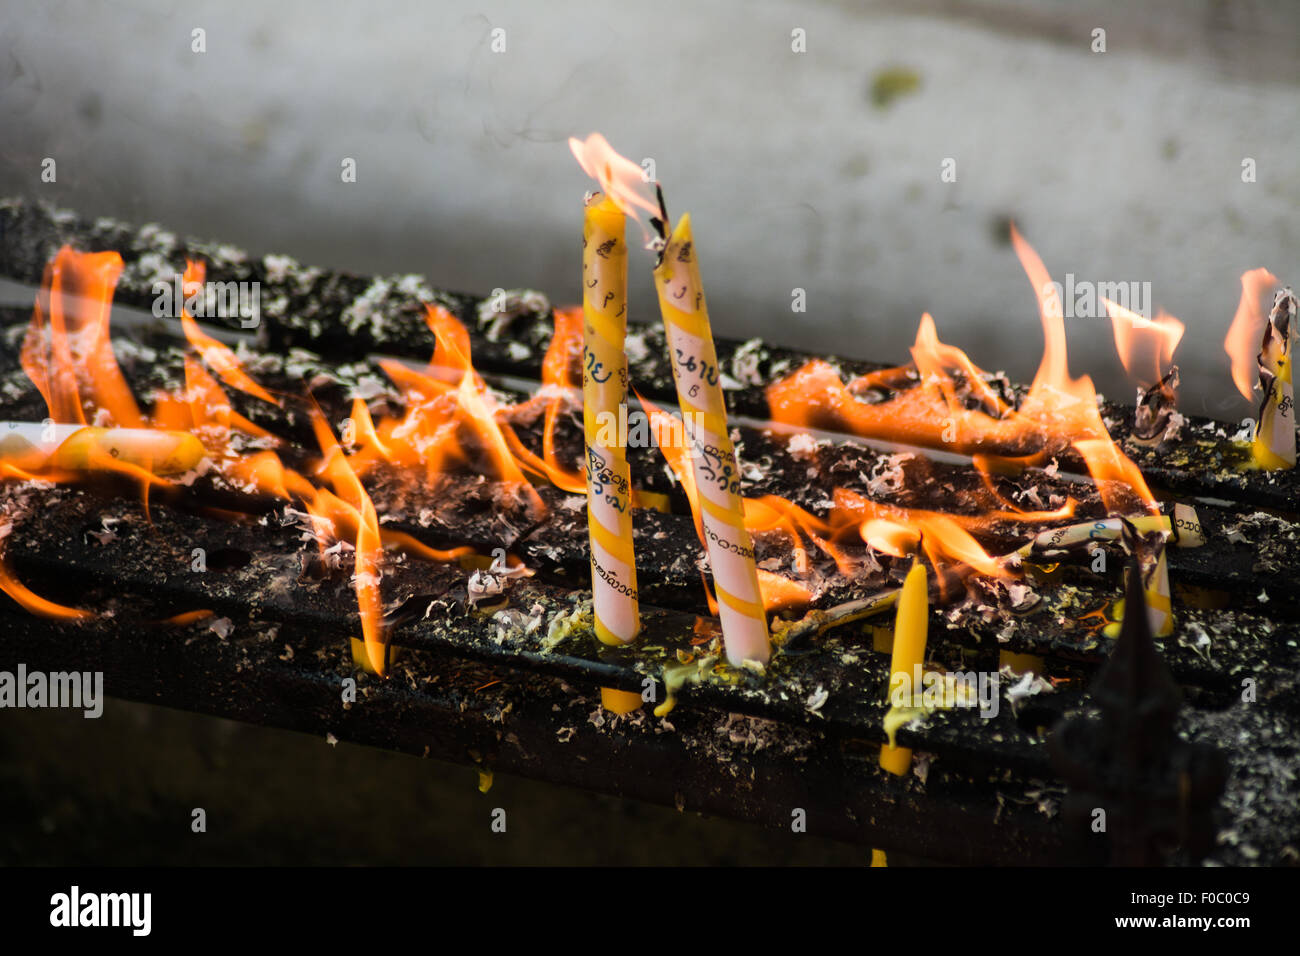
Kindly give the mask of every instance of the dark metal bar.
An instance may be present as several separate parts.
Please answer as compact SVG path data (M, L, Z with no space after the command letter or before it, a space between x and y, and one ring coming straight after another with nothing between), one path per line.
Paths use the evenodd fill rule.
M360 277L302 267L285 256L255 259L232 247L183 238L153 225L140 229L112 220L80 221L75 215L37 203L3 199L0 203L0 276L38 285L45 264L64 242L88 250L117 250L127 263L117 293L120 302L149 310L155 298L154 282L170 282L189 256L205 260L210 281L259 282L262 306L257 326L245 328L245 317L227 315L208 318L235 331L256 335L274 353L305 347L333 360L346 361L374 352L427 361L435 344L424 320L423 301L442 303L468 327L477 369L538 379L543 355L551 335L550 302L540 293L522 290L494 299L432 289L418 276ZM1300 472L1262 472L1241 468L1244 448L1230 439L1237 425L1189 417L1179 440L1154 448L1131 440L1133 408L1104 402L1101 411L1111 433L1154 485L1174 494L1208 496L1292 513L1300 500ZM814 357L828 360L846 379L888 367L877 363L818 356L762 344L718 339L719 364L740 386L727 392L731 414L766 420L769 415L764 388ZM650 399L669 403L676 398L662 329L657 323L632 324L630 335L645 351L632 356L637 388ZM1083 469L1068 451L1060 455L1063 467Z
M679 709L670 719L602 717L595 689L504 667L483 667L431 651L414 652L396 663L393 678L381 684L362 677L358 702L342 707L341 683L352 664L338 644L316 642L311 626L242 631L224 641L209 633L151 631L143 620L128 617L70 631L46 621L0 609L0 661L24 661L35 670L104 670L106 692L115 697L153 703L445 760L772 827L790 828L795 808L806 811L807 832L827 837L950 863L1044 865L1061 863L1062 840L1038 801L1053 799L1043 784L1009 773L994 786L972 787L968 773L936 762L925 782L888 777L874 765L878 750L817 726L796 727L697 706ZM998 821L995 837L983 832L977 821Z

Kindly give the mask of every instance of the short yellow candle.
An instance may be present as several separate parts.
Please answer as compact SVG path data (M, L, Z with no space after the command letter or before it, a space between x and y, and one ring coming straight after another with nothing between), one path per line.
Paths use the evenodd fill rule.
M636 710L642 706L643 700L639 693L623 691L611 688L603 687L601 693L602 707L606 710L619 715L626 714Z
M906 576L897 607L891 665L890 694L891 701L896 683L903 679L915 695L920 689L912 686L915 672L924 664L928 631L928 575L923 564L917 559ZM913 751L885 743L881 749L880 766L891 773L902 776L910 771Z

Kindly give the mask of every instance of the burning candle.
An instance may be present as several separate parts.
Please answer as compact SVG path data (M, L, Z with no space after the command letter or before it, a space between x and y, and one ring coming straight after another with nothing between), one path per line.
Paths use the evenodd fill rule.
M898 600L891 663L890 694L892 700L895 685L910 686L924 663L928 630L928 575L924 566L919 560L915 560L906 577ZM889 742L881 746L880 766L888 772L902 776L907 774L911 767L912 751ZM913 695L919 689L912 687Z
M1289 287L1277 292L1264 331L1258 362L1262 398L1252 446L1252 455L1257 466L1267 471L1294 467L1296 463L1295 421L1291 358L1297 301Z
M626 398L628 375L625 351L627 250L625 241L626 219L614 200L598 194L586 206L583 241L583 305L584 327L583 384L587 501L595 629L600 641L611 646L632 642L640 628L632 522L629 470L618 424Z
M1179 382L1178 368L1172 364L1173 355L1185 332L1185 324L1162 310L1154 319L1149 319L1103 296L1101 300L1110 315L1117 352L1126 371L1138 386L1131 437L1134 442L1149 446L1159 446L1174 418Z
M1133 554L1142 570L1144 603L1152 636L1159 638L1168 637L1173 633L1175 624L1166 552L1169 536L1165 531L1148 532L1135 520L1125 519L1125 527L1122 537L1125 549ZM1112 639L1119 636L1127 607L1127 599L1121 599L1115 603L1112 611L1115 621L1104 628L1103 633Z
M120 462L159 474L183 473L196 467L205 455L204 447L198 439L188 432L131 428L107 428L75 424L0 422L0 461L27 471L38 471L47 468L81 471L110 468L114 462Z
M765 664L770 656L770 640L751 539L745 527L737 460L728 432L725 401L695 254L689 216L683 216L669 236L667 217L661 205L646 197L646 182L638 165L614 151L601 134L592 134L585 140L570 139L569 146L583 169L600 183L603 192L627 215L638 217L637 209L648 211L665 234L660 259L654 274L673 365L679 404L683 413L702 514L701 526L712 570L728 660L737 667L747 661Z
M771 654L766 614L759 587L752 542L745 523L737 457L730 438L719 369L701 282L689 214L683 215L669 235L654 275L670 353L679 405L683 414L695 481L699 493L703 531L712 570L727 657L734 666L750 660L765 664Z
M584 218L583 251L583 305L584 327L583 384L587 501L595 633L603 643L615 646L632 642L640 629L631 507L630 474L618 424L626 398L628 378L625 349L627 249L625 241L626 219L617 202L599 193L588 201ZM602 687L602 707L617 714L633 712L643 704L639 694Z
M640 627L633 546L630 479L619 420L627 392L627 366L624 342L626 331L626 215L635 216L637 207L652 212L656 208L646 195L640 167L615 152L601 134L593 133L585 140L569 139L570 149L585 172L600 183L603 195L588 202L584 223L584 369L583 374L586 475L595 629L600 640L613 646L633 640ZM641 706L640 694L602 687L602 706L615 713L627 713Z

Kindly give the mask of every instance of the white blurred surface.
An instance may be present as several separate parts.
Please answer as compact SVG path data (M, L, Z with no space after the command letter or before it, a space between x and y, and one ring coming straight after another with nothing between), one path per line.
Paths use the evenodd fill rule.
M88 214L110 214L354 271L419 271L448 288L539 287L559 303L579 299L581 198L588 186L564 142L597 128L634 160L653 156L672 213L692 212L715 331L859 357L904 362L922 310L934 314L942 338L968 349L977 364L1028 379L1042 350L1032 293L999 224L1013 218L1056 278L1151 282L1154 299L1189 325L1180 353L1184 410L1235 419L1250 412L1230 385L1220 344L1237 301L1239 273L1258 264L1300 284L1300 78L1300 17L1292 4L1155 1L1135 10L1094 2L747 3L730 8L672 0L623 6L577 2L460 4L303 2L264 4L6 1L0 43L0 193L40 196ZM1105 319L1070 319L1071 368L1125 401L1131 398ZM895 66L916 71L921 88L879 109L868 95L874 74ZM648 261L633 264L636 318L655 319ZM41 159L57 159L58 183L40 183ZM807 289L808 313L790 313L792 288ZM1090 52L1092 27L1106 28L1108 53ZM340 182L342 158L357 159L358 182ZM1258 182L1241 182L1242 157L1257 160ZM943 158L957 160L957 182L939 182ZM206 29L207 53L191 52L192 28ZM791 29L806 30L807 53L791 52ZM492 29L506 30L506 52L491 52Z

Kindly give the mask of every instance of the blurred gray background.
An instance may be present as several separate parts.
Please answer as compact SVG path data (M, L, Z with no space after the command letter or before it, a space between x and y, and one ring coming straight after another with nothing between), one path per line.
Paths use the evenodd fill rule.
M598 129L631 158L654 158L672 213L692 212L716 331L864 358L905 361L922 310L934 314L942 337L969 350L977 364L1028 379L1042 350L1033 296L1005 236L1013 219L1057 278L1151 282L1154 300L1189 325L1181 352L1184 410L1235 419L1251 411L1231 387L1221 346L1245 269L1264 264L1287 282L1299 283L1300 5L1285 1L1153 0L1138 4L1054 0L924 0L602 4L563 0L541 3L291 2L255 4L6 0L0 24L0 193L43 197L86 214L108 214L354 271L417 271L452 289L534 286L561 303L579 299L581 197L588 186L564 142ZM1072 367L1124 401L1131 395L1104 319L1069 319ZM656 319L648 267L633 261L636 317ZM807 290L808 313L791 314L792 288ZM43 158L57 160L57 183L40 182ZM343 158L356 159L357 182L340 181ZM940 182L943 159L956 159L957 182ZM1243 184L1241 162L1255 159L1258 181ZM1106 53L1092 52L1094 28L1106 30ZM192 52L193 29L206 31L206 53ZM794 30L803 30L806 53L792 50ZM492 51L495 29L504 30L505 51Z

